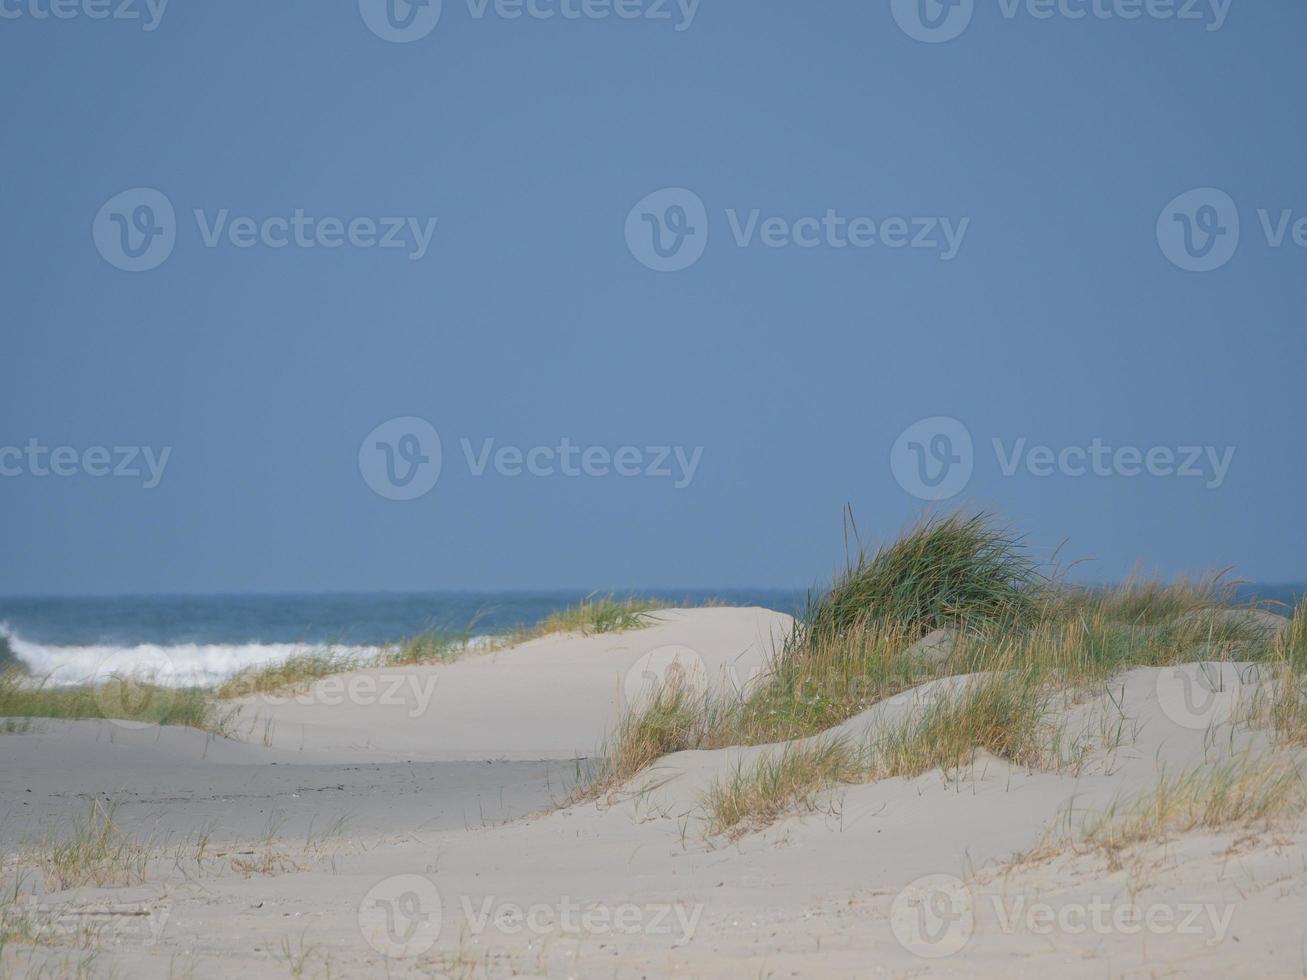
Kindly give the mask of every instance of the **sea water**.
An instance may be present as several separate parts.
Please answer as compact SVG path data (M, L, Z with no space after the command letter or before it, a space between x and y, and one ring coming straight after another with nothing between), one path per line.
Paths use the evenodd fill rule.
M588 597L583 592L534 592L346 593L301 595L156 595L152 596L0 598L0 670L11 661L54 684L82 683L130 670L134 663L157 669L160 682L178 684L216 684L245 668L276 663L295 655L331 648L338 655L368 659L387 645L434 629L478 639L527 627ZM639 593L674 604L694 605L712 601L769 608L796 615L804 608L806 590L684 590L644 591ZM1238 590L1241 600L1267 602L1286 614L1307 590L1303 584L1245 585Z
M160 681L178 684L216 684L244 668L277 663L295 655L329 648L338 655L367 658L386 645L432 630L478 638L531 626L551 614L588 598L585 592L544 592L267 595L156 595L152 596L0 598L0 661L8 659L55 684L75 684L125 671L135 662L157 669ZM674 604L696 605L715 599L731 605L758 605L795 614L807 595L799 590L682 590L639 593Z

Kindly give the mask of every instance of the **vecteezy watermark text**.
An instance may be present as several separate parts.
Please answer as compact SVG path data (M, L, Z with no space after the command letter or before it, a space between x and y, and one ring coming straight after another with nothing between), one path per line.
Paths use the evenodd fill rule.
M987 895L988 902L979 900L967 884L951 874L930 874L911 882L895 896L890 909L890 925L895 937L905 949L925 958L942 958L961 952L977 930L978 919L991 917L999 932L1008 936L1022 932L1039 937L1174 935L1200 939L1209 947L1223 943L1228 935L1235 908L1233 903L1154 902L1122 901L1094 895L1085 900L1071 899L1057 902L1031 901L1024 895Z
M67 445L52 447L42 444L38 438L32 438L23 446L0 446L0 477L11 478L26 476L38 478L52 477L67 478L82 475L95 478L110 477L142 480L143 489L149 490L158 487L174 447L165 446L157 450L149 446L92 446L81 449Z
M409 259L416 261L424 257L430 246L439 219L397 216L340 218L311 216L297 208L288 216L273 216L258 218L247 216L232 216L228 208L210 213L196 208L194 216L206 248L216 248L227 242L237 248L246 249L261 245L274 249L290 247L335 249L347 246L362 249L407 249Z
M692 482L701 460L704 447L695 447L691 450L681 446L620 446L613 451L603 446L580 446L563 437L556 445L525 448L512 445L496 446L495 439L484 439L477 445L467 438L459 439L463 454L472 476L483 476L490 467L499 476L512 477L526 475L543 478L559 476L568 478L616 476L626 478L644 477L673 480L674 489L684 489Z
M1227 19L1233 0L996 0L1002 16L1005 20L1012 20L1023 15L1035 20L1052 20L1056 18L1075 21L1084 19L1133 21L1142 19L1200 24L1209 32L1220 30ZM942 0L943 6L957 0Z
M760 210L754 209L742 217L735 209L727 209L726 214L735 244L742 249L757 243L770 248L798 247L808 249L826 247L834 249L853 248L870 248L878 244L893 249L909 248L935 250L942 262L956 258L971 220L964 217L955 221L946 217L888 217L878 221L870 217L846 217L829 208L822 217L804 217L791 221L782 217L762 217Z
M1024 436L1009 441L996 436L990 440L1001 475L1011 478L1023 473L1036 478L1124 478L1151 477L1201 480L1205 489L1215 490L1225 484L1237 447L1206 445L1149 445L1113 444L1097 436L1086 443L1056 446L1032 443ZM977 460L970 430L956 418L937 416L918 421L900 433L891 450L891 471L901 487L919 499L937 501L957 496L969 483Z
M624 20L642 20L656 22L674 22L674 30L681 33L691 27L697 15L701 0L466 0L469 12L474 19L481 20L491 14L504 20L515 20L525 17L538 20L606 20L612 18Z
M143 32L152 32L158 28L170 0L0 0L0 19L15 20L24 18L37 21L50 20L69 20L79 18L94 20L136 21L141 23Z
M457 935L479 937L491 934L510 936L525 934L542 937L667 936L675 948L691 942L705 907L702 903L607 903L599 901L579 901L565 894L556 902L539 902L527 905L503 901L490 894L477 899L465 894L458 897L462 918ZM422 874L403 874L384 879L371 888L360 903L357 916L365 940L377 951L390 958L400 959L421 955L438 942L446 917L442 896L433 881Z
M741 248L854 249L924 250L934 252L942 262L956 258L970 226L970 219L939 216L849 215L830 207L821 214L788 218L753 208L746 210L724 209L725 224L736 247ZM701 197L687 188L668 187L645 196L628 212L624 229L627 246L634 258L647 268L660 272L678 272L697 263L707 248L710 233L708 209Z
M229 208L208 209L196 208L192 212L201 244L208 249L227 247L245 250L261 247L273 250L294 249L400 250L413 262L425 257L432 243L439 219L435 217L397 216L356 216L348 218L310 214L300 207L283 214L257 216L233 213ZM142 272L156 268L168 259L177 244L180 229L173 203L166 195L154 188L136 188L117 194L103 205L92 224L93 240L103 259L123 271Z
M527 446L499 443L495 438L459 438L461 457L471 477L483 477L491 473L503 478L641 478L669 480L675 489L684 489L693 482L705 448L673 445L625 445L614 448L598 445L581 445L564 436L555 444ZM432 423L418 417L406 416L388 420L371 431L361 443L358 454L359 470L368 486L388 500L412 500L427 494L436 484L445 465L441 438Z
M1020 18L1036 21L1066 20L1133 21L1144 19L1155 21L1172 21L1202 26L1208 32L1220 30L1227 19L1233 0L994 0L1001 19L1011 22ZM980 3L976 0L891 0L891 14L898 25L910 38L927 43L943 43L959 37L970 24Z
M1126 477L1147 476L1202 479L1206 489L1217 489L1224 483L1235 453L1235 447L1195 446L1153 446L1146 449L1129 445L1112 447L1097 436L1084 446L1073 445L1056 448L1046 445L1029 445L1022 436L1007 446L1002 439L994 438L992 443L1003 476L1013 476L1022 468L1032 476L1043 478L1059 475L1075 478L1087 476L1104 477L1121 476Z
M529 20L598 21L612 19L658 23L672 22L675 32L688 31L696 18L701 0L466 0L467 12L473 20L480 21L490 18L507 21ZM369 29L383 40L394 43L409 43L420 40L432 33L439 22L443 8L442 0L358 0L360 15Z
M406 718L414 719L424 716L429 709L437 688L438 677L434 675L423 676L407 672L393 672L382 669L342 676L336 675L318 680L308 687L289 693L266 692L257 690L257 677L248 682L249 690L242 690L243 680L238 676L225 686L225 697L246 697L259 706L277 706L291 703L305 706L338 707L346 704L365 707L403 708Z
M9 904L0 913L0 928L36 932L44 938L89 942L103 944L155 946L159 941L170 917L171 907L165 904L98 902L84 905L30 902Z
M1208 946L1220 945L1227 935L1235 908L1233 904L1156 902L1145 904L1133 901L1120 902L1093 895L1087 902L1071 901L1055 905L1045 902L1029 902L1022 896L1006 899L996 895L990 897L1001 931L1011 934L1023 930L1036 936L1067 935L1166 935L1171 934L1203 938Z
M498 901L493 895L476 902L464 895L460 903L464 919L472 936L493 932L505 935L531 934L538 936L586 936L629 935L670 936L674 947L684 946L692 939L704 908L702 902L688 907L679 903L625 903L581 902L563 895L557 903L536 903L524 906L515 903Z

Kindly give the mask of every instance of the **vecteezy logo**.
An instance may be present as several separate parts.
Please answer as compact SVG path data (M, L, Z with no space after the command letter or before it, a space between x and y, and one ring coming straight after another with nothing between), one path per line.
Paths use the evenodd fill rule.
M422 39L434 30L440 18L442 10L442 0L359 0L359 10L364 21L371 31L385 41L396 43L407 43Z
M416 417L399 417L377 426L363 441L358 452L359 470L368 486L380 496L393 500L411 500L426 495L435 485L441 472L442 450L438 433L428 421Z
M708 243L708 218L705 205L698 195L684 188L667 188L645 196L628 214L625 225L625 238L632 255L647 268L660 272L681 271L695 264L703 255Z
M674 644L656 648L641 656L625 675L623 683L623 695L627 709L632 710L649 706L660 694L671 695L678 693L692 697L704 695L707 687L707 670L702 656L694 649L684 645Z
M922 500L935 501L948 499L960 493L968 484L974 468L974 449L970 432L959 420L948 417L932 417L916 422L901 433L891 449L890 465L896 480L905 491Z
M168 714L174 698L174 689L180 681L176 667L170 656L161 650L146 647L121 649L104 658L96 667L93 677L88 679L95 683L95 697L101 713L110 723L128 728L144 728L156 724Z
M1159 704L1166 717L1182 728L1199 731L1231 721L1235 717L1242 695L1242 678L1227 678L1223 664L1206 662L1167 668L1159 671L1156 680L1156 692Z
M934 874L914 880L898 894L891 905L890 924L895 937L907 951L926 958L941 958L955 954L965 946L974 931L973 897L965 883L952 875Z
M441 897L434 883L422 875L403 874L386 878L368 891L358 908L358 920L363 937L373 949L387 958L399 959L422 955L438 941L443 917Z
M1235 255L1240 239L1240 218L1236 203L1226 192L1214 188L1199 188L1180 195L1171 201L1161 213L1156 226L1157 239L1163 253L1176 267L1193 272L1209 272L1224 266Z
M173 206L166 194L151 188L136 188L119 193L104 204L97 214L92 229L95 244L102 257L116 268L131 272L149 271L162 264L171 254L175 246L177 225Z
M939 43L951 40L960 35L968 26L974 13L974 0L891 0L891 11L896 22L905 33L916 40L928 43Z

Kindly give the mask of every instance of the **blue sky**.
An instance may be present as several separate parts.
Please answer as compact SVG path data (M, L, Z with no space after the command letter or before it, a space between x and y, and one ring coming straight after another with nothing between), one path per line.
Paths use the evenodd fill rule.
M841 507L851 505L869 541L890 535L928 509L992 508L1043 554L1093 559L1079 573L1107 580L1138 566L1168 574L1232 565L1250 580L1307 580L1301 501L1307 274L1307 145L1301 65L1307 10L1302 4L1148 0L976 0L953 8L885 0L804 4L774 0L624 1L539 0L530 7L456 0L419 9L378 0L240 2L63 0L65 17L48 16L50 0L0 0L5 178L0 184L5 380L0 392L0 593L800 586L825 578L842 555Z

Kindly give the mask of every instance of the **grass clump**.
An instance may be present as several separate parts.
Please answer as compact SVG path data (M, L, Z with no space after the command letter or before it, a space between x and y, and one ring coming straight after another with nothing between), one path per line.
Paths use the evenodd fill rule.
M1064 586L1042 590L1036 628L1030 630L1027 657L1042 660L1068 671L1079 681L1096 681L1130 667L1167 666L1205 660L1270 660L1275 642L1264 608L1238 604L1234 585L1219 575L1170 583L1133 577L1117 588L1099 589Z
M844 721L880 701L910 688L931 676L900 654L911 641L910 634L895 624L873 623L842 636L807 634L802 644L786 645L760 684L754 685L743 700L733 700L717 706L704 748L770 743L814 735Z
M1107 592L1089 601L1078 602L1073 609L1060 605L1053 614L1047 611L1023 630L992 634L980 641L960 644L950 664L955 671L983 671L1001 664L1039 672L1067 688L1082 688L1099 683L1125 670L1137 667L1162 667L1205 660L1268 659L1272 645L1254 627L1235 618L1211 620L1188 615L1154 625L1122 620L1115 613L1115 592Z
M876 622L889 623L919 635L950 625L1020 622L1034 610L1034 588L1040 581L1035 565L1011 531L995 526L990 515L957 515L929 518L871 556L862 550L824 596L810 602L803 623L803 633L821 637L839 636Z
M1107 589L1063 585L1041 591L1042 614L1049 618L1070 619L1080 615L1100 615L1116 623L1144 626L1158 626L1236 605L1236 583L1225 580L1224 572L1199 578L1167 582L1134 574L1120 585Z
M216 689L215 696L224 700L263 694L273 694L302 689L320 679L356 669L362 664L355 655L340 653L329 649L315 650L293 655L280 662L264 665L247 667L238 672Z
M1085 827L1084 839L1088 844L1115 853L1136 844L1163 839L1172 834L1196 830L1220 830L1235 826L1268 828L1286 816L1300 813L1307 802L1307 785L1298 762L1283 756L1260 757L1242 756L1219 765L1207 765L1173 778L1163 771L1155 789L1141 797L1112 805L1102 816Z
M902 655L913 642L935 629L950 628L954 633L954 658L963 646L985 651L988 640L1024 627L1036 617L1045 582L1013 533L997 526L989 515L953 515L926 519L871 555L862 549L824 595L810 599L804 615L773 661L765 683L757 686L747 701L720 712L708 746L770 742L810 735L843 721L875 703L945 671L913 662Z
M1307 673L1307 596L1299 602L1287 627L1281 635L1276 649L1277 661L1285 667L1291 669L1300 674Z
M470 633L431 629L413 637L382 648L373 655L363 656L356 652L343 652L330 647L302 652L275 663L246 668L233 675L214 692L218 699L230 699L258 695L269 695L300 691L325 678L369 667L398 667L455 662L470 650Z
M1050 734L1046 721L1052 693L1033 673L1004 672L970 682L959 694L941 696L923 710L875 736L866 779L913 777L937 768L952 773L970 764L977 750L983 750L1016 764L1038 769L1049 757Z
M588 597L577 604L551 615L539 623L530 634L529 638L564 632L576 632L586 635L626 631L644 628L652 622L652 613L666 605L656 600L631 597L619 600L610 595L598 598Z
M0 976L8 976L4 972L4 958L6 949L15 946L34 946L41 940L42 927L36 916L21 902L26 875L15 874L11 884L6 884L0 892Z
M52 832L28 860L41 869L48 890L57 891L88 885L100 887L139 884L145 880L150 851L147 847L120 829L115 820L115 808L94 799L87 815L74 824L71 835L62 837Z
M840 637L806 635L803 645L786 647L765 683L745 701L713 710L701 747L787 741L820 733L867 708L947 670L978 675L960 692L945 696L876 733L865 755L841 749L837 768L830 746L791 746L714 786L707 799L712 831L734 835L765 824L782 813L811 808L816 794L837 784L916 776L937 769L948 775L970 765L977 749L1030 768L1057 768L1066 762L1062 734L1048 720L1056 698L1077 697L1128 667L1182 664L1217 647L1211 637L1221 635L1223 649L1256 654L1257 625L1245 626L1237 616L1224 619L1187 615L1197 609L1207 609L1205 595L1182 583L1170 597L1164 587L1150 587L1148 603L1116 590L1083 594L1019 629L959 634L948 667L924 672L900 655L912 635L897 624L875 623ZM1282 664L1273 715L1280 740L1307 745L1307 602L1281 637L1276 656ZM1166 607L1166 615L1147 612Z
M416 636L403 641L394 647L383 652L380 659L385 666L404 666L454 662L466 654L469 648L470 635L466 632L452 632L441 630L428 630Z
M578 772L578 785L572 796L573 800L593 799L612 792L665 755L697 747L702 741L708 710L704 696L674 683L663 686L645 703L623 715L616 730L599 753L597 762L586 772Z
M768 753L749 766L739 766L728 780L715 782L708 791L704 801L709 817L708 832L713 835L724 834L736 839L751 830L761 829L787 813L817 810L825 793L840 783L858 782L865 768L861 756L845 739L830 739L811 744L790 744L778 753Z
M1059 577L1042 575L1015 536L985 515L928 518L873 554L861 551L823 596L810 598L804 615L747 693L669 699L622 719L599 768L602 783L610 786L631 776L666 752L778 743L817 736L890 697L942 676L970 673L992 678L884 733L874 751L860 762L864 779L962 768L978 747L1019 764L1056 767L1063 746L1043 721L1053 697L1079 697L1114 675L1134 667L1161 667L1202 660L1270 660L1276 649L1263 611L1237 604L1234 588L1221 575L1171 584L1135 577L1116 589L1069 586ZM758 772L736 773L739 787L719 786L721 799L744 800L783 796L780 786L820 787L831 754L799 749L787 757L766 760ZM1284 641L1283 661L1307 665L1307 613L1301 610ZM929 657L910 648L936 628L947 630L950 638ZM1307 684L1297 689L1303 743L1307 745ZM568 627L557 617L550 628L579 628L579 609ZM816 773L810 780L796 775L804 767ZM730 827L734 818L722 818L716 826Z
M705 796L710 833L734 836L765 826L787 813L816 809L822 795L839 784L867 782L896 777L912 778L937 768L951 774L971 764L979 748L1017 764L1040 767L1051 759L1054 733L1046 722L1051 694L1035 675L1006 672L975 680L958 692L942 694L937 700L878 730L865 748L857 748L844 738L824 738L787 744L779 753L767 753L750 766L737 768L726 781L716 780Z
M139 723L190 727L225 735L232 716L216 709L203 689L196 687L172 688L159 685L144 677L117 675L99 684L56 686L18 671L0 673L0 716L7 731L24 731L28 726L21 720L40 718L75 720L92 719L126 720Z
M1260 694L1251 711L1249 720L1254 723L1268 724L1278 745L1298 747L1307 745L1307 596L1298 605L1290 622L1276 642L1273 663L1274 676L1268 690Z

